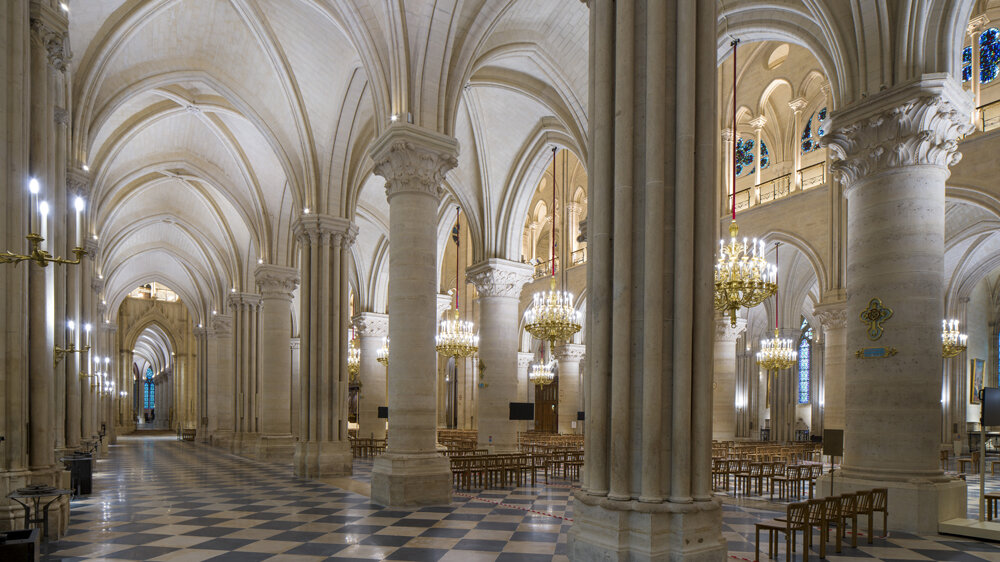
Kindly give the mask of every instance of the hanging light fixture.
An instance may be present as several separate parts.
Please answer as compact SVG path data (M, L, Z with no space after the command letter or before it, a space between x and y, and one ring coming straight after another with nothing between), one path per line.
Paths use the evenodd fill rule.
M555 377L554 372L554 362L543 363L539 362L532 364L528 374L530 382L539 387L544 387L553 382Z
M526 313L526 331L539 340L547 341L554 345L556 342L569 340L573 335L580 331L582 326L580 314L573 305L574 295L568 291L560 291L556 289L555 224L556 198L556 160L557 148L553 147L552 151L553 165L553 198L551 220L551 265L551 275L550 290L534 293L531 305Z
M783 339L779 337L779 307L777 286L775 285L774 295L775 299L775 323L774 338L761 341L761 350L757 354L757 361L759 365L769 370L779 370L789 368L797 362L797 352L791 339ZM777 266L779 243L775 243L775 249L776 255L775 270Z
M952 358L958 356L967 349L967 335L959 331L959 320L942 320L942 357L947 358Z
M459 305L459 251L460 247L459 228L460 207L459 207L455 226L452 232L452 237L456 245L456 278L454 319L441 321L436 339L436 349L438 353L451 357L469 357L478 351L479 336L474 332L473 322L460 320Z
M741 241L738 237L738 226L736 222L736 166L737 162L736 83L737 74L736 59L736 50L739 40L735 39L731 44L733 48L734 78L733 90L732 169L732 221L729 227L730 238L728 245L724 239L720 241L720 248L714 276L714 305L717 310L729 315L732 327L736 327L736 317L740 307L753 308L775 293L777 289L776 279L777 271L776 266L770 266L764 257L763 242L754 238L751 243L745 236Z
M360 371L360 349L357 347L356 340L349 340L348 357L348 372L351 380L356 379Z
M376 352L376 360L381 364L387 367L389 362L389 337L384 337L382 345Z

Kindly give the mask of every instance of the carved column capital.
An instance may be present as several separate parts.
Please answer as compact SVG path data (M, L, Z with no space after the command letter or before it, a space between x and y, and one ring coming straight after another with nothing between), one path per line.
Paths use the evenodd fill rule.
M727 142L731 142L733 138L733 128L724 128L721 132L721 136L723 141Z
M824 330L837 329L844 329L847 325L847 314L846 301L823 303L814 307L814 313Z
M534 354L529 352L518 352L518 370L527 370L530 364L534 359Z
M237 292L232 292L228 295L227 302L228 306L232 308L247 307L252 307L259 306L261 301L260 294Z
M298 285L299 281L299 271L293 268L267 264L260 264L255 270L255 280L265 298L272 298L276 297L285 298L290 301L292 297L292 293Z
M567 361L572 362L579 362L584 358L586 351L586 346L581 344L570 344L566 343L564 344L553 347L552 351L555 358L561 362Z
M715 342L734 342L746 328L747 324L747 320L743 318L737 318L737 324L734 328L728 318L718 318L715 323Z
M215 315L212 319L211 325L213 333L217 337L229 337L232 333L232 317L229 315Z
M473 283L481 297L503 297L516 299L520 297L521 291L524 285L532 280L533 268L527 264L506 260L491 258L467 268L466 273L468 282Z
M374 173L384 178L387 197L391 199L394 194L402 192L412 192L423 193L439 199L441 192L441 185L448 171L457 166L457 158L459 147L457 140L430 130L406 123L395 123L385 130L370 149L370 154L375 163Z
M450 294L444 293L446 294L437 294L437 319L440 319L442 315L452 307L454 301L454 297Z
M761 115L749 121L749 123L754 130L757 131L763 129L767 122L767 118L763 115Z
M53 23L53 18L46 13L42 13L36 16L31 17L30 21L31 33L31 41L34 46L45 48L48 64L60 72L65 72L72 57L68 33L59 29Z
M788 102L788 105L791 111L795 113L801 112L808 104L806 98L799 97Z
M88 198L91 192L91 187L92 183L90 173L79 168L71 167L67 166L66 173L66 178L67 188L70 193L81 197Z
M318 245L324 242L330 244L340 244L345 250L353 245L358 232L358 227L348 219L326 215L314 214L301 214L292 227L294 234L299 241L304 244Z
M984 14L979 15L970 19L967 28L967 33L970 35L974 35L985 30L990 22L989 18Z
M357 332L360 337L383 337L388 336L389 316L385 314L367 312L356 315L352 318L352 322Z
M972 108L972 96L963 90L961 84L948 74L926 75L918 81L878 93L852 106L836 112L831 116L829 130L821 139L822 144L828 148L832 159L831 171L838 175L849 188L860 180L888 170L920 165L949 167L959 162L958 140L974 128L970 120Z
M301 346L301 342L300 338L291 338L290 341L290 349L294 351L300 350Z

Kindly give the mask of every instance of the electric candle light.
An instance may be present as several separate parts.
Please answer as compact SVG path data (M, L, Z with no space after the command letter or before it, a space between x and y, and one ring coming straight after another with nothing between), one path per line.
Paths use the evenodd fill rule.
M36 178L31 178L29 182L29 232L36 232L36 227L34 214L31 210L38 208L38 204L37 200L40 189L40 184Z
M83 198L77 196L74 201L74 205L76 212L76 247L82 247L82 229L81 214L84 209L85 205Z

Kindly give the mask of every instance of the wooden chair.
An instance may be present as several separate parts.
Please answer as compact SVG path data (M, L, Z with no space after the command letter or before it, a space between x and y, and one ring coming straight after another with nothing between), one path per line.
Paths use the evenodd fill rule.
M877 488L872 490L872 515L869 517L873 517L875 513L881 512L883 515L883 538L887 536L887 523L888 515L887 511L888 497L888 492L887 488ZM870 521L869 525L870 529L872 525Z
M873 524L873 493L870 489L856 492L857 502L857 516L866 515L868 520L867 535L867 540L868 544L873 544L874 533Z
M824 499L811 499L807 501L808 510L805 533L808 539L805 548L807 554L812 537L812 528L815 526L820 533L820 558L825 559L826 547L825 533L827 520L826 511L826 503Z
M993 521L994 516L998 515L998 504L1000 504L1000 492L989 492L984 495L984 498L986 506L986 521Z
M825 502L825 521L822 533L823 548L821 549L821 553L825 552L825 544L829 539L830 525L835 525L835 552L840 553L842 549L841 545L843 537L844 528L842 520L842 496L829 496L821 500Z
M790 498L793 485L798 481L799 475L799 467L795 466L788 466L782 471L776 470L774 475L771 479L771 499L774 499L775 488L777 488L779 498L787 497Z
M803 534L803 562L808 560L810 536L810 528L808 524L809 510L807 503L792 503L787 506L786 517L782 520L774 520L755 523L755 560L759 560L759 536L762 529L768 531L768 557L773 558L778 552L778 537L783 532L785 536L787 560L791 560L795 549L795 534L800 530Z
M971 466L969 473L978 473L980 464L980 455L979 451L972 451L971 456L957 459L958 465L958 472L965 472L964 468L966 464L970 464Z
M846 529L848 521L850 521L851 535L851 544L852 548L857 548L857 533L858 499L856 495L852 493L846 493L841 496L841 532L846 536Z
M942 470L948 470L949 466L950 454L947 449L942 449L940 452L940 458L941 466Z

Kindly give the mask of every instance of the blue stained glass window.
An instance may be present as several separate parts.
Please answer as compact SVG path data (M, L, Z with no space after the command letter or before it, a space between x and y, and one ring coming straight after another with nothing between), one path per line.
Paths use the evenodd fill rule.
M760 168L763 169L769 167L769 152L766 143L761 139L760 148Z
M748 139L738 138L736 149L736 176L742 176L744 171L748 173L753 173L754 169L753 165L754 161L754 139Z
M990 28L981 35L979 40L980 48L980 82L983 84L989 83L997 77L1000 70L1000 31L996 28Z
M151 367L147 367L144 384L144 409L153 409L155 404L155 387L153 381L153 373Z
M802 325L803 332L798 347L798 404L808 404L810 401L810 384L812 329L804 319Z
M823 130L821 125L827 116L827 108L823 107L817 114L813 114L808 120L803 130L801 137L801 147L802 155L821 148L819 141L819 137L824 135L825 131ZM813 129L813 117L817 117L817 128L815 133Z
M964 48L962 52L962 81L965 82L971 80L972 74L972 47L970 46Z

